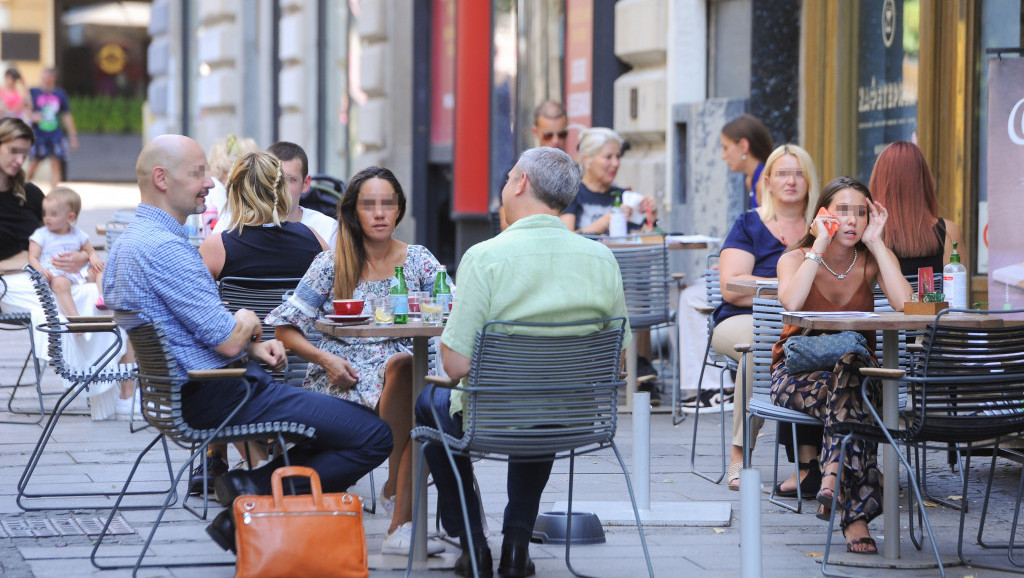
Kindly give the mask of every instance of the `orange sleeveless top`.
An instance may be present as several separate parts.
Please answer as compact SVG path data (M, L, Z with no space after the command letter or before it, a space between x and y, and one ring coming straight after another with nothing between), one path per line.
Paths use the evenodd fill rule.
M866 284L862 284L847 303L840 306L834 303L821 294L813 283L811 289L802 308L805 311L859 311L874 312L874 299L873 292ZM803 333L804 329L797 326L786 324L783 328L779 341L773 346L772 370L785 359L783 344L789 337ZM876 332L872 331L861 332L867 341L867 349L873 353L876 348ZM812 331L811 335L829 333L825 331ZM868 259L865 259L865 270Z

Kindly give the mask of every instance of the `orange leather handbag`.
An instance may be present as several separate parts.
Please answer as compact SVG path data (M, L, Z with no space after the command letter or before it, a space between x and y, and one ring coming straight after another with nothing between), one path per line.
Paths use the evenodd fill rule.
M358 578L368 577L366 540L362 520L362 506L359 497L346 493L323 494L318 474L311 468L299 466L277 468L272 475L272 496L245 495L237 497L233 505L237 553L236 577L283 578L330 577ZM310 477L311 494L297 495L283 495L282 479L289 476Z

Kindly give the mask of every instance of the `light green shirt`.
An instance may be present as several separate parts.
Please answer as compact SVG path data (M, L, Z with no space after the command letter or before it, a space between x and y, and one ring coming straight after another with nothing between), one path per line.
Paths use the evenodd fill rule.
M458 286L449 320L441 337L442 343L459 354L471 358L477 332L489 321L564 322L627 316L620 269L611 251L600 243L570 232L556 215L534 215L518 220L498 236L471 247L463 257L458 270ZM451 416L463 410L462 392L455 388L451 398ZM574 327L574 334L586 334L604 328L596 325ZM631 334L627 323L623 349L631 341Z

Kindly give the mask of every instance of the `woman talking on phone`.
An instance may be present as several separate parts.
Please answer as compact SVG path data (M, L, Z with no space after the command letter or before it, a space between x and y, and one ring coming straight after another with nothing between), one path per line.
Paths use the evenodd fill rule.
M786 311L874 311L873 287L877 283L881 287L894 310L901 311L912 291L894 254L885 245L882 234L888 217L886 208L873 200L867 187L855 179L841 176L826 185L816 207L817 214L808 231L778 262L779 298ZM863 333L867 345L858 352L844 353L832 367L790 373L784 349L785 342L803 330L787 324L773 350L771 398L776 405L801 411L822 420L826 428L838 422L869 423L871 416L861 396L858 367L874 363L875 337L874 331ZM868 522L881 513L881 488L877 463L877 444L860 440L849 443L846 456L839 456L841 439L825 434L821 447L821 487L817 496L819 503L818 517L828 520L833 493L838 491L842 510L841 524L849 553L876 554L877 548L868 530ZM842 488L835 487L840 464L845 468Z

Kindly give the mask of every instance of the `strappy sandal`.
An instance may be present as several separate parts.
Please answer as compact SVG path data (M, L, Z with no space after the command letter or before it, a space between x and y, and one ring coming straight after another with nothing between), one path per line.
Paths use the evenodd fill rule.
M864 555L877 555L878 551L876 543L874 539L870 537L864 537L847 542L846 549L848 553ZM867 548L860 550L854 548L860 546L866 546Z
M818 460L813 460L808 463L800 463L799 466L800 471L806 471L806 475L800 481L800 494L806 498L816 494L820 489L822 477ZM783 490L781 485L785 482L779 482L774 489L775 497L794 498L798 495L796 488L789 490Z
M829 521L832 516L832 505L835 489L824 486L824 478L828 476L837 477L837 474L833 472L828 472L823 474L820 488L816 496L819 506L815 516L820 520Z
M730 491L739 491L740 487L739 484L740 478L740 474L743 465L742 462L731 463L727 471L727 484Z

